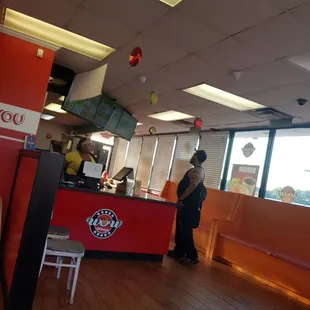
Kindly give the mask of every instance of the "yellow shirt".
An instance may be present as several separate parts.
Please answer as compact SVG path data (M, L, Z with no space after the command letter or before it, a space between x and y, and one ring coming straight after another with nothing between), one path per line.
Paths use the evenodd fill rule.
M65 159L68 164L66 171L67 174L72 175L77 175L79 168L83 160L79 152L70 152L65 155ZM95 163L95 161L93 157L89 155L90 161L94 163Z

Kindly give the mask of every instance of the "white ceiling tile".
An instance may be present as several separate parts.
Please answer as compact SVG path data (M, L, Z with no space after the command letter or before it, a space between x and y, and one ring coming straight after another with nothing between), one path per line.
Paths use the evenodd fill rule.
M244 78L248 77L258 81L260 81L272 87L277 87L299 82L310 80L310 72L309 72L283 60L277 60L279 61L274 61L245 71Z
M280 111L295 117L307 118L310 117L310 104L306 104L305 106L299 106L296 104L289 104L287 105L282 105L274 106L274 108Z
M80 73L92 70L100 66L100 62L96 60L90 58L73 52L68 50L62 49L61 49L56 52L55 57L55 63L56 63L65 67L69 68L77 73Z
M244 93L254 92L265 89L269 88L268 84L264 83L264 81L259 82L250 78L250 77L245 74L241 74L241 76L237 81L233 75L234 74L230 74L227 76L223 77L212 83L212 86L223 90L236 95L240 95Z
M129 28L139 32L143 30L154 23L158 19L163 16L169 11L169 6L163 5L160 1L148 0L133 0L129 1L119 0L85 0L83 3L84 6L97 14L103 19L107 19L116 23L128 26Z
M84 9L85 10L78 10L68 25L68 29L71 31L96 41L112 47L117 48L128 42L132 38L135 36L135 32L128 27L123 26L99 17L93 14L89 11Z
M285 9L291 9L295 7L301 6L301 5L306 3L310 1L308 0L269 0L267 1L275 5L280 8Z
M225 36L185 16L177 13L171 10L165 17L155 22L153 26L147 30L146 30L145 34L160 41L166 42L173 45L178 48L186 52L191 53L213 44L224 38Z
M5 0L5 6L25 14L49 23L60 27L64 27L72 16L76 8L77 7L65 0L41 1L43 0L29 0L25 1L15 0Z
M226 66L232 70L241 70L261 64L267 61L273 60L271 56L266 54L267 53L262 53L254 48L252 48L245 43L242 43L237 40L232 38L228 38L204 50L199 51L194 55L208 61L222 62Z
M282 95L287 97L290 102L297 105L296 100L299 98L304 98L310 101L310 81L306 82L298 83L295 83L290 85L282 86L284 87L279 87L278 90Z
M259 25L245 31L235 37L241 41L249 44L259 52L266 54L274 58L280 58L295 55L304 51L310 48L310 27L304 27L298 20L293 18L291 14L287 13L271 19Z
M195 0L195 4L191 1L183 1L176 9L181 11L186 15L191 17L204 25L208 25L225 33L230 34L234 34L251 27L268 19L280 13L282 11L263 0L233 0L235 1L227 0Z
M155 74L153 78L151 77L149 82L153 82L154 88L157 92L162 93L174 90L187 88L194 85L204 82L210 81L210 83L216 79L229 73L228 69L224 68L219 64L212 62L207 62L193 56L189 56L162 69Z
M265 106L274 106L284 104L288 104L290 103L290 99L279 91L275 89L267 89L269 90L258 91L260 92L255 92L243 95L243 97L261 104Z
M152 38L148 37L143 33L138 35L132 39L122 48L123 51L127 51L128 54L137 46L141 47L143 55L141 59L149 59L155 63L161 66L165 66L171 63L181 59L185 57L187 53L181 50L176 48L170 44L170 42L166 43L166 44L162 42L160 43L156 40Z

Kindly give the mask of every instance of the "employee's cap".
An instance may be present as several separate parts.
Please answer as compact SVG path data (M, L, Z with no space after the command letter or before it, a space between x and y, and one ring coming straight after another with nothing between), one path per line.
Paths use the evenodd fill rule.
M195 153L198 158L198 160L202 163L206 161L207 157L207 155L205 151L203 150L199 150L195 149L196 153Z

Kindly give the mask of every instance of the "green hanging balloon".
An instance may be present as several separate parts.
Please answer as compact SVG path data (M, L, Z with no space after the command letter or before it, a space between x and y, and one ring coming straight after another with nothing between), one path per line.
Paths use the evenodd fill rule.
M155 127L151 127L149 128L149 132L151 135L155 135L156 133L156 128Z
M155 91L151 91L153 92L150 92L149 97L149 103L152 105L156 105L158 101L158 96L156 92Z

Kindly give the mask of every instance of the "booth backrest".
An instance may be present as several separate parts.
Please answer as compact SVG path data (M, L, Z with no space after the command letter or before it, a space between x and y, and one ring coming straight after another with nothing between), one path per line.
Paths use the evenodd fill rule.
M203 204L201 215L200 227L207 228L211 223L212 219L228 220L232 220L238 206L238 202L240 195L238 194L216 190L214 189L208 189L208 194L206 199ZM161 194L161 197L170 200L168 201L176 202L177 198L176 194L177 184L171 181L167 181Z
M176 193L177 191L177 184L171 181L166 181L166 182L162 191L160 195L162 198L166 199L171 202L177 202L178 198Z
M208 189L208 194L206 200L204 201L201 213L201 217L200 226L202 227L210 224L213 219L226 220L232 220L236 211L237 206L238 208L238 202L240 195L235 193L226 192L218 190L212 189Z
M235 224L238 225L238 236L245 238L249 241L263 246L278 254L284 254L292 256L302 260L310 261L310 208L303 207L269 200L246 196L243 196L240 203Z

